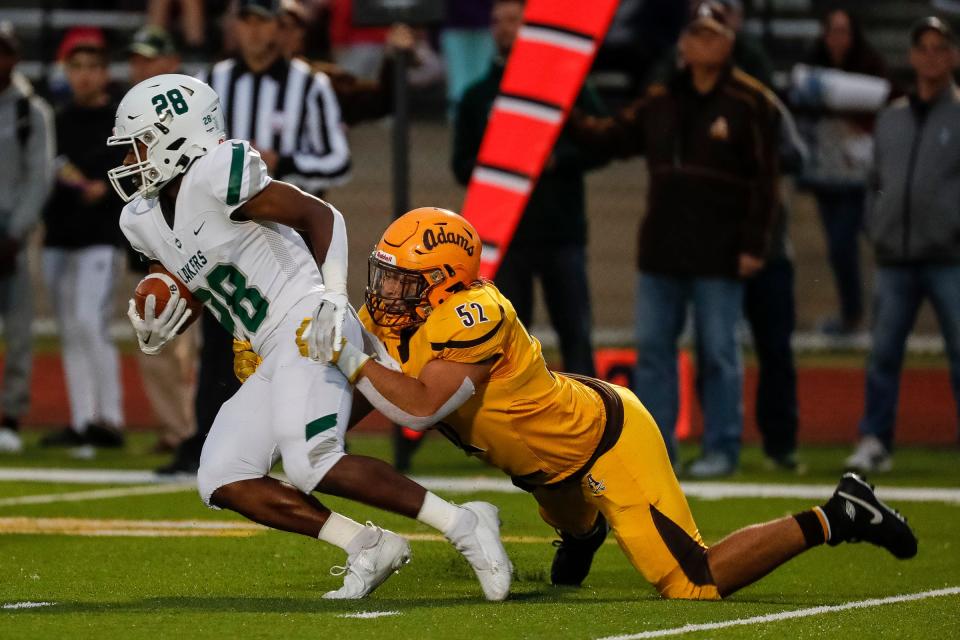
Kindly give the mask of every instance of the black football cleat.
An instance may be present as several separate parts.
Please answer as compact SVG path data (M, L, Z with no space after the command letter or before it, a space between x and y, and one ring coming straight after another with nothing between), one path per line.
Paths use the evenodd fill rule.
M122 431L114 427L99 423L92 423L87 426L86 435L87 442L99 448L122 448L125 443L125 437Z
M594 555L606 538L609 528L603 515L598 513L596 524L594 531L585 537L579 538L560 530L561 540L553 542L556 550L551 569L551 581L554 586L580 586L589 573Z
M39 443L41 447L77 447L88 444L86 437L72 428L68 426L59 431L52 432L47 434L42 437Z
M856 542L865 541L883 547L899 559L913 558L917 552L918 541L908 524L906 518L877 498L873 487L857 474L848 472L844 474L833 496L823 508L827 514L831 530L829 544L834 546L844 542Z

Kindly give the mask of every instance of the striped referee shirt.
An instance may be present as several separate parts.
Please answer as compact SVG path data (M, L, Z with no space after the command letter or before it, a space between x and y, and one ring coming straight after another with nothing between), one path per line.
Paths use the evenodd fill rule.
M208 82L220 97L230 138L248 140L260 151L275 151L279 157L274 176L308 191L315 194L348 181L351 159L337 100L328 77L320 72L314 72L307 63L296 59L289 61L280 58L267 69L254 74L240 58L232 58L216 63L202 79Z

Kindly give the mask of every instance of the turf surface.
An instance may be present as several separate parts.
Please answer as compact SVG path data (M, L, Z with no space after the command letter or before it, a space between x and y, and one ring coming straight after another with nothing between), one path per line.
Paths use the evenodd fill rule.
M758 583L719 603L661 601L611 542L599 551L593 571L582 589L557 589L547 585L553 532L539 520L532 500L524 494L485 493L450 495L456 501L486 499L500 506L504 536L534 538L506 544L516 568L513 596L504 604L484 603L467 564L445 542L414 540L412 562L364 602L327 602L318 597L339 583L327 570L344 559L337 550L303 537L242 527L237 537L175 537L160 524L140 523L145 532L113 531L114 535L82 535L114 526L102 520L181 521L243 524L235 514L205 509L191 489L172 493L80 501L0 506L0 530L15 528L12 523L48 524L53 517L68 530L60 534L0 533L0 606L26 602L56 603L40 608L0 609L1 638L387 638L586 639L659 630L960 586L960 503L897 503L908 516L921 541L918 558L902 563L877 548L861 545L814 549ZM960 638L960 595L948 596L686 634L690 638ZM690 500L704 539L714 542L738 527L790 513L810 505L801 499ZM957 451L911 449L898 452L896 471L875 479L885 486L960 487ZM146 453L151 443L146 436L135 437L125 452L102 452L90 462L32 447L35 436L28 433L30 445L23 457L0 459L3 467L151 468L164 460ZM845 450L826 448L803 451L810 471L801 478L763 470L757 451L747 451L737 482L833 483ZM413 470L420 475L494 475L438 439L429 439ZM431 534L415 522L332 498L328 505L359 520L369 519L403 534ZM111 486L0 481L0 499L104 489ZM354 452L387 456L387 442L381 437L356 437L351 443ZM338 617L363 612L396 612L389 616L363 620Z

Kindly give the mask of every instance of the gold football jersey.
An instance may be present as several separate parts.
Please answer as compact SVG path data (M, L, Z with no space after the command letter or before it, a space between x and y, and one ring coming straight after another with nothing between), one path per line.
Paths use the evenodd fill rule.
M478 387L474 396L436 427L467 452L530 484L548 484L562 480L580 470L591 458L601 439L606 421L604 403L596 392L571 378L549 371L542 356L540 342L526 331L510 302L489 282L456 293L433 311L422 325L398 331L376 326L364 307L359 314L364 325L384 342L407 376L417 377L427 363L435 359L466 363L478 363L495 360L488 380Z

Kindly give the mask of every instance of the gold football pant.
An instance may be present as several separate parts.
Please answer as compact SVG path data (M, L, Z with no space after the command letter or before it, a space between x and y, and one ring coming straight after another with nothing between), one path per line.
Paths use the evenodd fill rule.
M618 442L597 460L578 485L571 484L555 488L545 486L534 491L543 520L555 528L574 534L587 533L594 527L598 511L603 513L621 548L635 568L666 598L695 599L719 599L719 593L710 574L705 546L672 468L662 437L652 417L631 391L620 387L614 387L624 403L624 426Z

